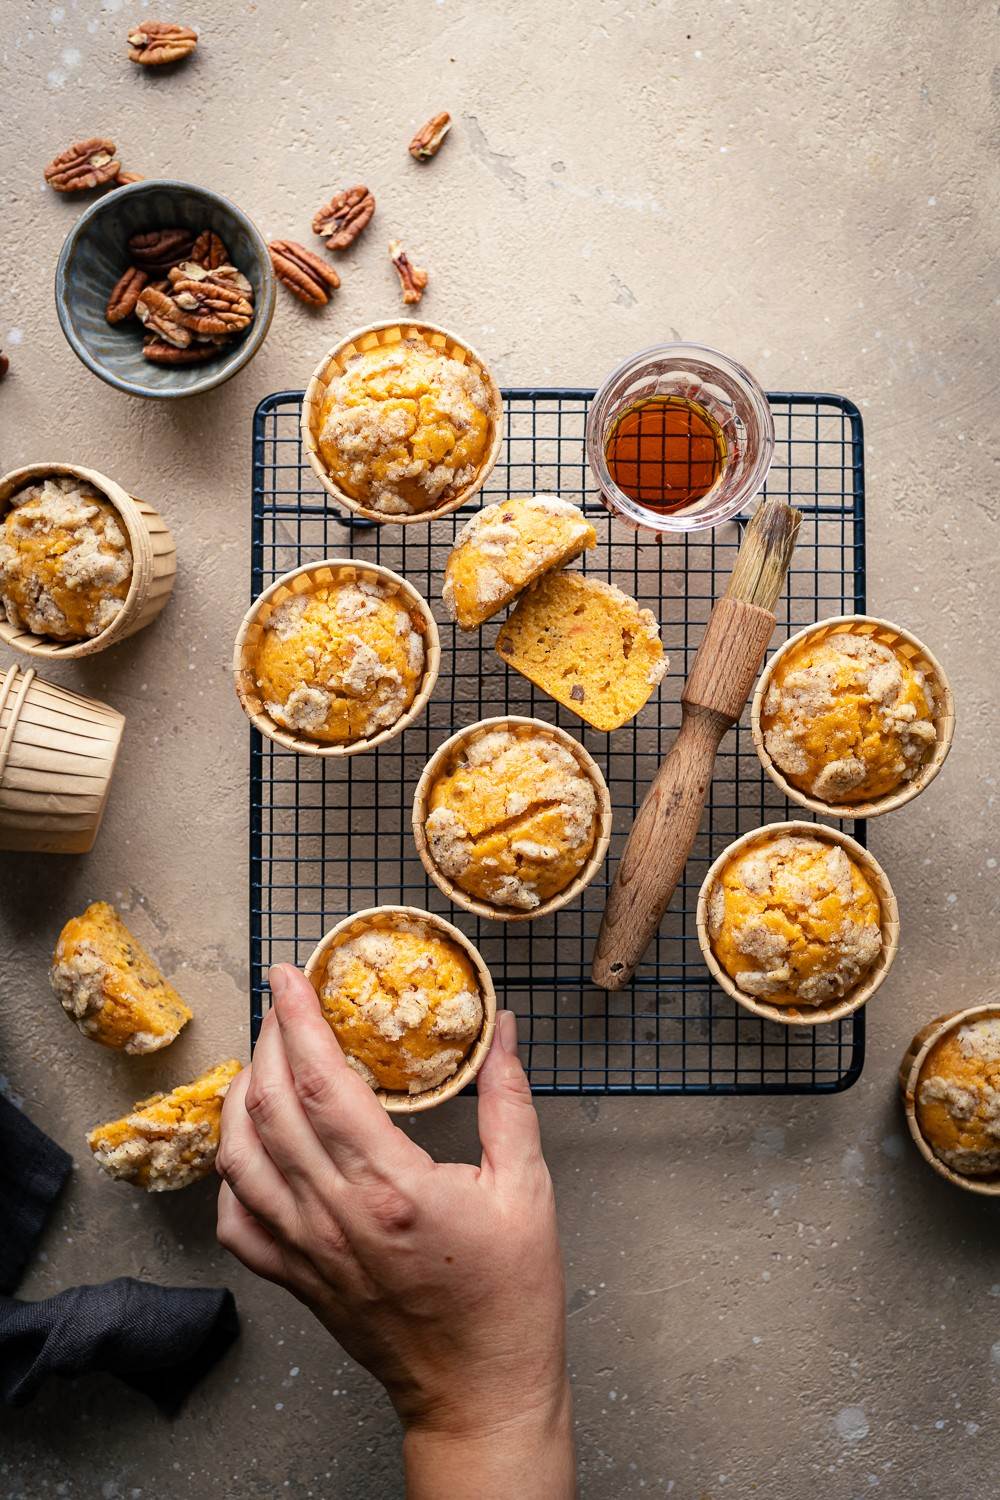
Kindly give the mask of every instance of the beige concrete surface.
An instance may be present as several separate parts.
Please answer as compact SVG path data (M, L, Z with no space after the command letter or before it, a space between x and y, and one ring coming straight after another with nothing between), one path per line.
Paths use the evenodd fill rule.
M867 427L871 607L922 634L950 669L959 702L957 743L945 772L916 804L871 829L902 906L902 954L871 1010L867 1069L853 1091L829 1100L544 1101L541 1110L565 1238L582 1489L589 1500L672 1494L682 1500L902 1497L991 1500L999 1464L1000 1274L997 1209L938 1182L903 1138L893 1068L913 1029L936 1012L993 995L1000 956L996 812L997 238L1000 67L994 4L606 0L341 4L198 1L161 14L200 27L203 42L190 66L152 77L125 61L124 31L141 10L120 0L3 0L1 343L13 364L0 393L0 468L49 457L91 463L153 501L173 523L181 555L177 595L160 623L118 649L55 674L128 714L125 745L106 828L88 859L0 858L0 1066L6 1090L77 1157L77 1171L21 1295L124 1273L235 1288L244 1336L172 1424L111 1380L52 1386L25 1412L0 1417L0 1494L7 1497L397 1496L398 1432L382 1394L283 1293L255 1282L215 1247L212 1185L154 1200L101 1180L85 1154L83 1130L170 1077L247 1047L247 731L229 682L230 642L248 595L250 414L265 392L300 385L335 334L399 307L384 242L397 230L433 280L422 310L481 344L504 383L595 383L628 351L673 334L718 345L744 361L770 386L840 390L860 403ZM314 316L281 292L272 331L256 361L227 387L187 404L141 404L103 386L78 363L57 328L51 281L60 244L83 203L45 190L41 167L71 140L107 131L130 169L198 180L234 198L268 233L309 239L309 216L333 187L364 179L379 199L377 224L343 261L344 285L329 308ZM115 901L196 1008L198 1020L164 1059L122 1059L87 1044L68 1023L47 988L46 961L62 920L96 896ZM473 1107L463 1100L416 1127L437 1154L473 1152ZM405 155L412 127L443 106L456 118L451 140L426 172Z

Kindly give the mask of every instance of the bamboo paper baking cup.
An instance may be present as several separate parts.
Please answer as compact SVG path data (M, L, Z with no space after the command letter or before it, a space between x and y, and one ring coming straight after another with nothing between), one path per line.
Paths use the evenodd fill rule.
M565 730L534 718L506 716L482 720L454 734L441 745L425 766L416 786L412 812L412 827L417 850L427 873L443 893L456 905L477 916L504 922L524 922L554 912L574 900L591 883L605 859L612 831L612 809L610 795L600 768L586 749ZM477 737L504 728L522 737L545 736L569 750L594 787L598 801L596 838L591 854L572 882L545 902L528 911L492 905L476 899L451 880L436 864L431 854L425 828L432 788L452 755Z
M93 847L104 812L124 725L124 717L109 706L38 678L33 670L14 665L0 679L0 849L49 853L85 853Z
M391 931L403 923L418 923L436 935L451 941L469 957L478 978L484 1014L480 1034L454 1075L436 1087L414 1095L379 1089L373 1091L390 1113L411 1114L427 1110L458 1094L473 1081L490 1049L496 1018L496 994L492 978L478 950L460 930L436 914L410 906L381 906L361 911L345 918L326 933L311 955L305 967L305 974L319 994L332 948L357 931L374 928Z
M78 641L62 642L21 629L0 619L0 638L16 650L35 657L69 659L95 654L121 641L149 624L163 609L172 591L176 572L176 547L170 531L160 515L147 502L134 498L113 481L97 471L66 463L43 463L24 466L0 478L0 520L7 511L11 497L29 483L53 476L68 475L89 483L113 504L126 530L132 555L133 571L128 593L116 618L97 636Z
M464 340L437 325L424 322L394 319L370 324L353 331L324 357L310 379L302 404L301 429L302 444L311 466L325 489L340 505L353 514L380 523L400 523L428 522L450 513L469 501L481 488L496 463L502 439L503 413L501 394L488 368L475 350ZM413 337L421 338L431 346L463 364L478 368L489 390L492 436L489 448L474 479L452 498L434 508L413 514L391 515L365 505L342 489L330 475L319 447L319 438L323 417L322 410L330 383L343 373L347 362L356 355L379 346L388 346Z
M770 660L760 677L751 705L751 727L753 742L766 773L788 799L817 814L848 819L876 817L902 806L920 794L938 774L950 750L954 732L954 703L950 685L938 661L914 635L889 621L863 615L844 615L816 623L791 636ZM869 636L893 649L930 678L935 698L934 719L937 731L937 742L933 753L912 779L884 796L867 802L838 804L826 803L808 795L790 783L775 764L765 746L761 720L765 698L779 663L805 641L821 641L833 635L849 633Z
M704 959L713 977L723 990L753 1015L782 1024L812 1026L841 1020L867 1003L885 979L898 950L899 920L897 903L886 875L874 857L854 839L838 830L805 821L791 821L762 826L749 832L729 845L710 867L700 890L696 918L698 938ZM741 991L716 959L712 948L708 924L708 904L712 887L726 865L750 845L780 835L806 836L838 844L867 876L878 896L881 912L882 951L874 967L856 987L842 998L814 1006L799 1007L774 1004Z
M954 1185L970 1192L984 1196L1000 1196L1000 1174L984 1177L971 1177L955 1172L934 1151L921 1130L916 1111L916 1094L922 1068L933 1046L948 1032L971 1021L986 1017L1000 1017L1000 1004L994 1002L965 1009L936 1018L916 1033L903 1057L899 1071L899 1086L908 1128L921 1155L938 1174Z
M440 666L440 643L437 625L425 600L406 579L377 563L332 558L304 565L280 577L256 599L242 621L234 646L233 669L237 697L255 728L271 740L298 753L323 757L343 757L374 749L398 735L424 711L434 689ZM287 599L339 581L352 582L358 580L377 581L396 592L416 616L417 628L422 629L425 651L424 678L412 703L396 722L376 734L345 743L324 743L295 734L279 725L265 709L256 680L255 661L262 634L274 610Z

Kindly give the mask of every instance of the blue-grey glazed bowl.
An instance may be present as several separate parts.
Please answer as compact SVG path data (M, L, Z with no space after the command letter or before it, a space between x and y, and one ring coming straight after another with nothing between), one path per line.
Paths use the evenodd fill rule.
M251 360L265 339L274 311L275 281L266 242L251 220L231 202L207 189L168 179L154 179L114 189L85 210L65 240L56 269L55 294L60 325L71 347L85 365L107 383L133 395L154 398L190 396L221 385ZM136 319L109 326L104 315L111 291L129 263L127 241L134 232L177 226L199 232L207 228L221 236L237 268L249 279L254 289L255 318L247 332L214 360L194 366L160 366L147 361L142 354L143 329Z

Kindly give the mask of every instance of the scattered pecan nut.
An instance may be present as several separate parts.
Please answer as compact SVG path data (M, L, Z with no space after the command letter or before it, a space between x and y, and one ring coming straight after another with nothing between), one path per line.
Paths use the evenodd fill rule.
M134 62L147 66L157 66L176 62L190 55L196 48L198 39L197 32L190 28L172 23L152 20L145 20L130 29L127 37L129 58Z
M10 365L9 358L0 351L0 382L4 379L9 371Z
M290 291L308 305L317 307L326 305L329 299L329 292L338 288L340 284L339 275L318 256L299 244L289 240L277 240L269 244L269 251L276 276Z
M443 111L430 119L414 136L409 145L408 151L415 160L422 161L435 157L451 127L451 118L449 112Z
M412 304L419 303L429 280L428 274L425 270L413 266L404 250L400 241L394 240L388 245L389 255L400 279L404 304Z
M119 169L114 180L116 186L122 186L143 181L142 175L132 172Z
M190 231L180 228L165 228L131 234L128 243L128 252L133 263L152 272L167 273L172 266L189 257L195 237Z
M93 138L72 145L53 159L44 169L45 180L56 191L65 193L90 190L102 186L116 178L121 165L115 154L116 150L114 142L105 138Z
M192 330L183 323L178 307L172 297L166 293L147 286L140 294L135 307L136 314L149 333L178 348L187 349L192 341Z
M111 292L106 309L106 321L113 326L123 321L134 313L140 295L149 282L149 275L145 270L131 265L121 277Z
M217 356L219 349L214 343L193 342L183 349L154 336L145 338L142 347L143 358L155 364L181 366L203 363Z
M196 238L190 253L190 259L205 268L211 270L232 263L229 253L221 237L209 230L205 230Z
M327 237L326 244L330 250L340 250L348 248L367 226L375 210L375 199L365 186L359 185L352 188L337 192L313 217L312 227L315 234Z
M198 335L214 336L240 333L249 326L253 318L253 306L235 289L207 277L199 280L182 279L172 283L172 299L177 309L178 321L187 329Z

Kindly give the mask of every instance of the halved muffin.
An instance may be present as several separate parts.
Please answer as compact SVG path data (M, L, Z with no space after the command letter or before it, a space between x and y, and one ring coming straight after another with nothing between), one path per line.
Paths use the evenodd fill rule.
M169 1093L159 1093L137 1103L127 1115L92 1129L86 1138L99 1167L110 1176L155 1192L177 1190L206 1176L212 1171L219 1143L222 1106L231 1083L243 1067L238 1060L230 1058Z

